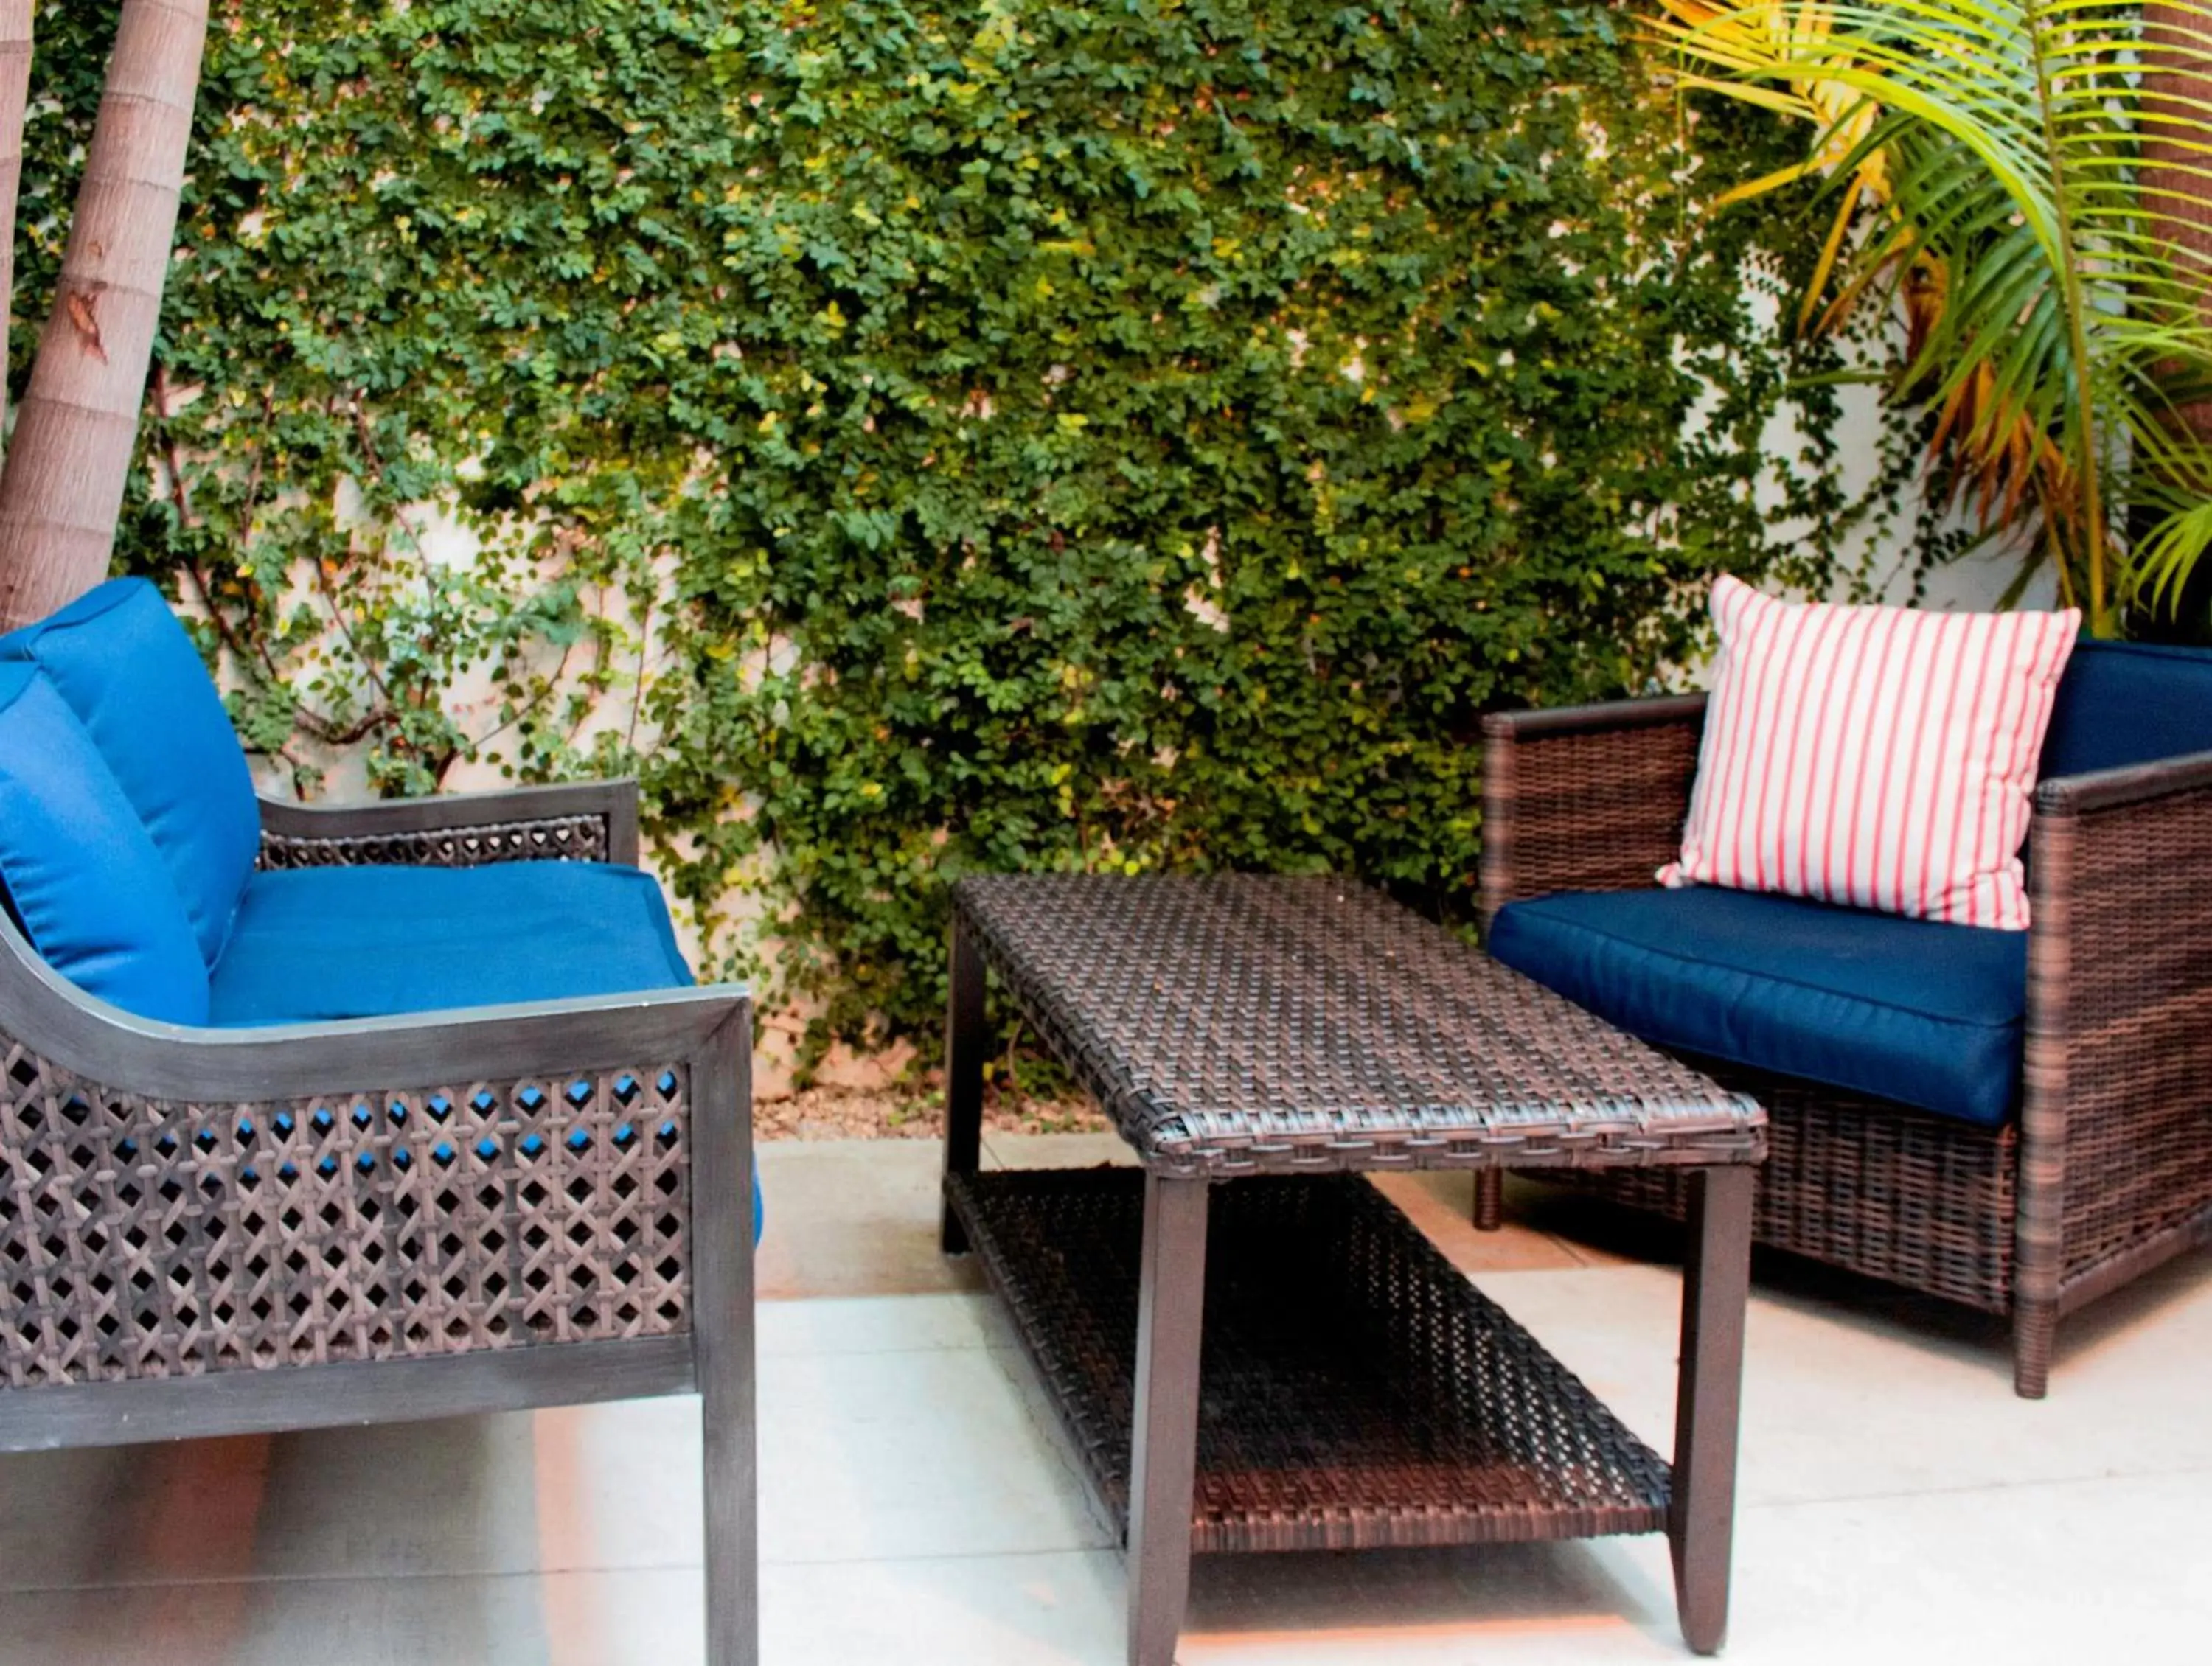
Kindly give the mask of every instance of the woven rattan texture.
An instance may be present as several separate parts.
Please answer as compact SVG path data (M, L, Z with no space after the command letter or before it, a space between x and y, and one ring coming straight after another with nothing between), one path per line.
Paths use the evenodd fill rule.
M313 1362L392 1359L688 1331L688 1076L681 1067L650 1064L595 1074L251 1104L177 1105L117 1094L0 1041L0 1382L10 1386L177 1377Z
M1401 1167L1556 1166L1757 1161L1763 1148L1763 1116L1757 1105L1618 1032L1371 890L1334 877L1027 875L970 879L955 888L955 907L1026 1016L1153 1168L1185 1176Z
M1503 1312L1479 1293L1374 1189L1354 1177L1255 1179L1212 1193L1193 1549L1200 1551L1347 1548L1554 1539L1664 1529L1668 1468ZM1107 1512L1127 1534L1143 1176L1118 1170L990 1172L952 1178L951 1196L1069 1426Z
M2006 1312L2012 1295L2016 1130L1982 1130L1883 1101L1863 1099L1790 1079L1703 1060L1698 1065L1725 1083L1757 1097L1769 1112L1768 1156L1759 1173L1753 1232L1757 1241L1988 1312ZM1683 1218L1689 1193L1686 1175L1650 1169L1547 1176L1626 1204Z
M1698 1068L1763 1103L1770 1115L1768 1154L1759 1178L1753 1232L1759 1242L1983 1309L2002 1312L2012 1302L2017 1130L1992 1132L1809 1083L1698 1060ZM1690 720L1656 726L1596 726L1507 742L1493 736L1486 755L1484 893L1486 909L1553 891L1644 888L1677 844L1694 776L1698 725ZM1689 1190L1681 1176L1640 1171L1551 1177L1628 1204L1681 1217Z
M258 865L264 869L378 864L459 868L520 860L605 861L609 859L609 829L605 816L581 814L519 821L434 828L366 836L312 836L263 832Z
M2084 815L2074 829L2063 906L2069 948L2055 1009L2063 1015L2063 1142L2062 1277L2079 1278L2123 1255L2147 1237L2178 1228L2212 1207L2212 792L2200 789Z
M1695 771L1703 719L1695 717L1662 724L1546 734L1488 747L1486 758L1482 894L1486 916L1512 901L1560 891L1616 890L1650 887L1659 867L1677 855Z
M2212 862L2212 792L2196 786L2051 820L2039 812L2036 935L2063 943L2060 953L2032 956L2049 985L2036 993L2045 1028L2028 1039L2029 1074L2045 1085L2044 1144L2025 1160L2018 1127L1990 1132L1795 1081L1700 1066L1757 1096L1771 1112L1770 1154L1759 1182L1758 1241L1993 1312L2012 1308L2021 1277L2015 1233L2029 1182L2056 1202L2035 1213L2057 1221L2055 1265L2061 1285L2091 1291L2141 1269L2212 1221L2212 895L2197 878ZM1486 757L1485 908L1556 890L1641 888L1677 838L1693 779L1698 726L1692 718L1652 726L1591 714L1589 722L1518 736L1492 734ZM1686 1188L1662 1172L1611 1172L1565 1178L1620 1200L1680 1215Z

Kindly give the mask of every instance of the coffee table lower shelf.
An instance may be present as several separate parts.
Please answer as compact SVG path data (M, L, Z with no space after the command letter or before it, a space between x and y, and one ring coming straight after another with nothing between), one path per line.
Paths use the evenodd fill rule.
M1666 1530L1669 1467L1503 1311L1473 1287L1387 1199L1358 1176L1239 1179L1214 1188L1210 1203L1193 1550L1205 1552L1365 1548L1550 1540ZM948 1176L947 1194L1078 1447L1102 1509L1127 1538L1144 1176L1121 1169L994 1172Z

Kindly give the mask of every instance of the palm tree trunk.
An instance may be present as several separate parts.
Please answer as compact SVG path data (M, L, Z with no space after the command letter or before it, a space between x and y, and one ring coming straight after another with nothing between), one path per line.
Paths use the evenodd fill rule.
M2180 141L2202 135L2206 122L2212 122L2212 73L2205 68L2205 53L2212 53L2212 27L2195 9L2147 0L2143 10L2143 161L2136 185L2163 223L2160 231L2185 250L2183 276L2205 289L2205 306L2212 308L2212 182L2203 178L2203 161Z
M2203 292L2203 310L2212 318L2212 181L2203 177L2203 160L2184 147L2181 139L2199 136L2212 116L2212 75L2204 55L2212 52L2212 25L2191 9L2148 0L2144 7L2145 45L2142 106L2146 118L2138 188L2160 221L2160 233L2181 251L2179 275ZM2212 405L2199 405L2191 412L2191 426L2201 433L2212 433Z
M14 278L14 232L22 162L22 145L33 41L33 0L0 0L0 445L4 445L8 395L7 366Z
M2148 0L2143 9L2145 39L2141 98L2145 126L2137 185L2155 219L2157 236L2176 251L2176 276L2198 290L2200 315L2212 321L2212 181L2203 176L2203 161L2180 141L2197 136L2212 116L2212 76L2205 54L2212 52L2212 24L2189 9ZM2143 627L2161 630L2203 617L2208 603L2208 577L2193 578L2174 599L2175 621L2140 621ZM2183 407L2175 421L2201 440L2212 442L2212 400Z
M131 465L174 233L209 12L208 0L124 0L118 31L64 256L54 311L46 326L0 481L0 629L39 619L105 578Z

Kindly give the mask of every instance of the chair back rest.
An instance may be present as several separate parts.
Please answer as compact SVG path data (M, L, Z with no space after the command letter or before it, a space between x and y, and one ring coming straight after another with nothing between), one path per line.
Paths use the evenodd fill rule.
M47 965L89 993L142 1016L198 1026L208 1021L210 979L185 906L152 838L82 723L47 677L32 662L0 662L0 875L9 910Z
M2087 639L2078 641L2059 684L2040 760L2039 776L2046 778L2071 775L2212 749L2212 651Z
M105 583L42 621L0 638L0 661L34 663L82 725L158 852L185 911L204 970L218 960L259 850L259 808L243 749L198 651L157 589L142 578Z

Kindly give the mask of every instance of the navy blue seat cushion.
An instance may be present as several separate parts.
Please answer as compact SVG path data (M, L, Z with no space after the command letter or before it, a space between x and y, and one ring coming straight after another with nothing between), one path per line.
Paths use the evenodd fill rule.
M2077 645L2059 684L2040 760L2040 777L2070 775L2212 749L2212 651L2083 639Z
M0 874L12 913L31 943L52 967L87 991L140 1016L188 1025L204 1024L209 1012L209 978L184 904L153 842L84 728L59 694L33 663L0 662Z
M1659 1045L1893 1100L1984 1127L2002 1124L2015 1106L2021 1067L2027 934L1935 923L1766 894L1698 887L1680 890L1558 894L1508 906L1493 919L1489 945L1494 956L1633 1034Z
M211 1021L219 1027L309 1022L687 986L694 981L677 945L663 896L653 877L640 869L602 864L544 861L497 863L468 869L366 866L264 871L252 875L211 984Z
M205 968L216 961L258 850L259 809L243 750L199 653L157 589L142 579L105 583L42 621L0 638L0 659L35 661L81 721L165 862L187 913Z

